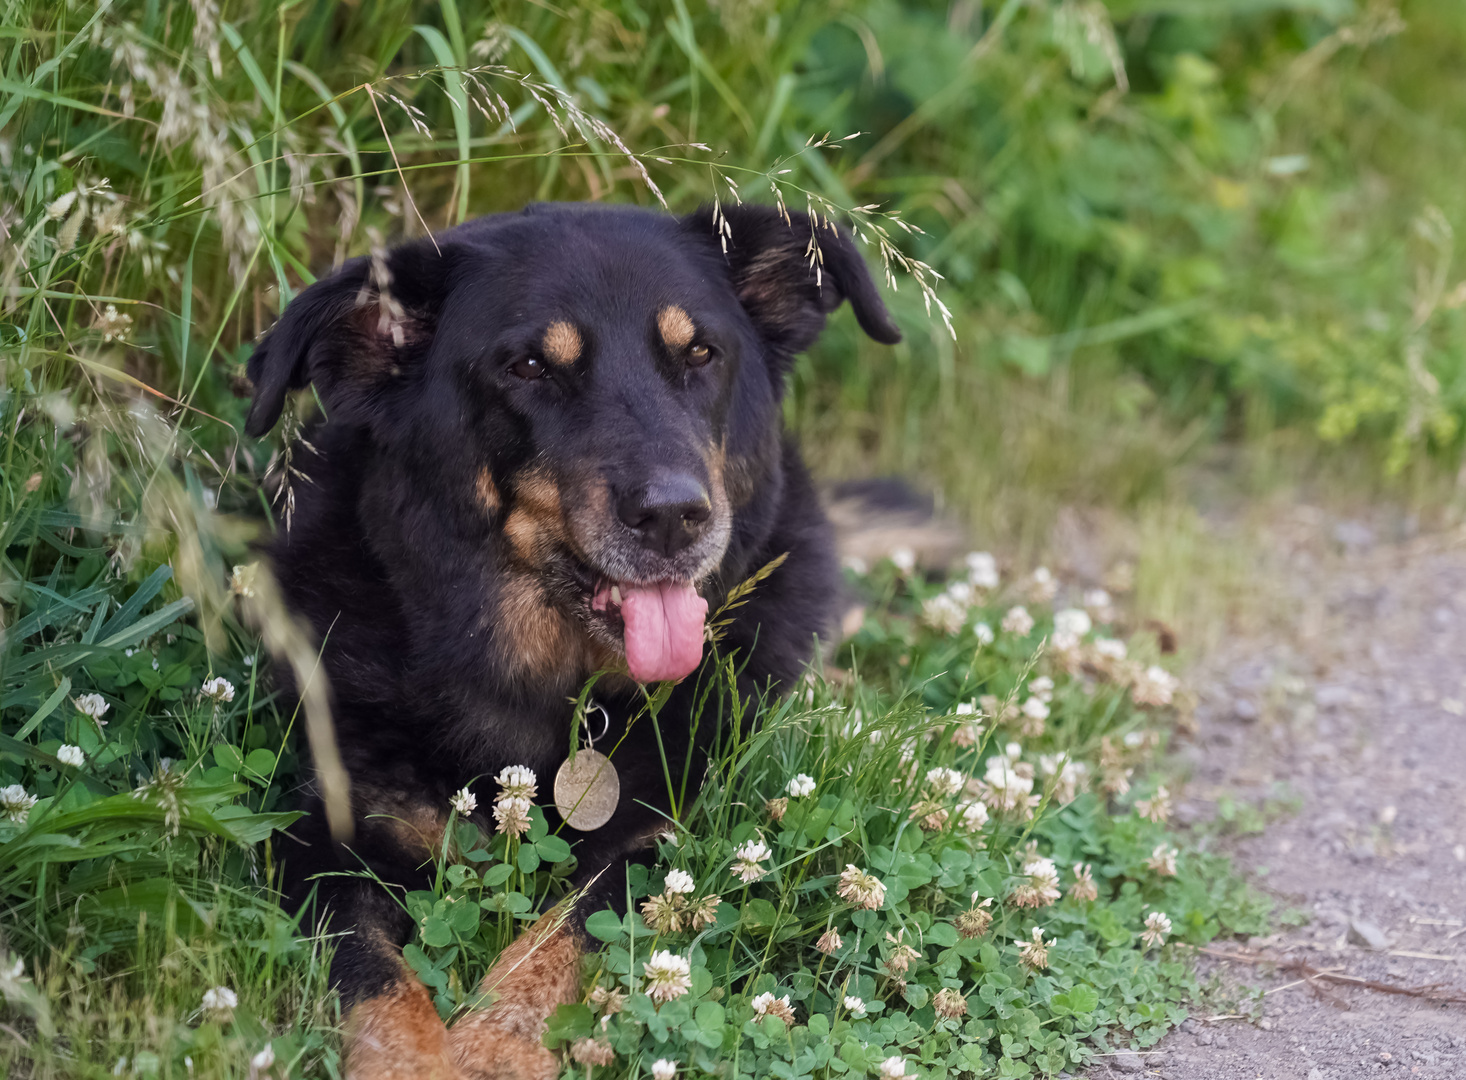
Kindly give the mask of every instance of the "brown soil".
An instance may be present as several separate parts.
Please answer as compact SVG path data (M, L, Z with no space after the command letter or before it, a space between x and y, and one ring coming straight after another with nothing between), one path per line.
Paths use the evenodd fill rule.
M1218 948L1258 951L1406 989L1435 983L1459 997L1466 989L1466 532L1383 541L1389 523L1331 520L1316 511L1296 510L1269 531L1287 616L1275 631L1227 642L1191 675L1199 695L1196 733L1178 740L1178 818L1197 825L1202 841L1230 851L1258 885L1307 920L1264 941L1219 943ZM1337 1080L1388 1075L1459 1080L1466 1077L1466 1007L1335 984L1314 985L1278 968L1202 958L1202 979L1215 981L1216 995L1151 1055L1109 1058L1090 1075L1153 1075L1175 1080ZM1214 824L1227 802L1249 808L1218 834ZM1232 1018L1247 1005L1249 988L1267 991L1251 1016Z

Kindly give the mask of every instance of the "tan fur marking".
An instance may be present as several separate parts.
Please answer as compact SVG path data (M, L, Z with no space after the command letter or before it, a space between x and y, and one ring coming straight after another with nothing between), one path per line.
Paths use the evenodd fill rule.
M427 859L434 857L439 849L447 822L447 815L436 808L403 792L365 786L353 789L364 828L379 830L392 838L404 852Z
M347 1022L345 1080L465 1080L464 1074L456 1064L449 1043L449 1034L440 1020L425 988L415 976L405 971L387 992L362 1002L353 1008Z
M496 623L507 651L521 670L538 675L548 675L580 663L581 657L579 643L565 615L550 603L539 583L529 575L516 575L507 581L501 597Z
M487 1010L473 1013L456 1024L448 1035L453 1059L472 1080L553 1080L560 1070L556 1057L539 1043L549 1015L560 1005L582 1000L581 959L584 945L565 923L569 911L557 907L520 935L501 955L481 984L481 990L495 999Z
M516 484L514 506L505 522L504 531L521 559L533 566L542 564L552 544L563 537L564 532L559 487L546 472L536 470L527 474Z
M478 473L476 484L476 491L480 503L487 512L492 515L498 511L502 504L502 499L498 490L487 467L481 467Z
M658 312L657 322L659 331L664 342L670 347L676 349L683 349L692 343L696 330L694 323L686 311L677 305L667 305Z
M582 352L583 344L580 333L574 325L565 321L556 321L548 327L542 340L542 348L546 358L557 364L568 365L578 360Z

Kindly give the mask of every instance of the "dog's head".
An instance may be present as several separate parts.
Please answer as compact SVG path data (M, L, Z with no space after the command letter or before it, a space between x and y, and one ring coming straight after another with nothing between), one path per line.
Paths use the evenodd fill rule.
M822 331L826 315L848 297L864 331L882 342L900 339L862 260L844 232L825 222L757 207L728 208L725 222L706 209L681 219L631 208L549 205L480 220L345 266L298 295L248 364L255 391L245 430L259 437L277 422L287 390L314 382L330 423L361 428L432 500L456 509L461 526L495 548L503 573L498 602L501 615L574 625L604 649L625 653L631 674L642 681L685 676L701 658L705 602L697 590L720 568L739 531L739 515L779 463L779 403L789 363Z

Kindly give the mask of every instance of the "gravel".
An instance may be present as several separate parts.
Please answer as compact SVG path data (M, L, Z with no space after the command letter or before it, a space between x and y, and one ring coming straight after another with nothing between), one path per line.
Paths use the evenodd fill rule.
M1271 822L1259 835L1209 837L1303 925L1281 925L1273 938L1249 944L1323 968L1403 987L1439 984L1466 993L1466 530L1391 543L1402 531L1355 520L1333 529L1317 509L1298 508L1272 525L1273 577L1289 614L1264 632L1232 636L1188 676L1199 697L1194 734L1176 739L1174 796L1203 831L1221 797L1255 805ZM1162 1065L1142 1060L1146 1074L1174 1080L1346 1080L1373 1076L1447 1080L1466 1079L1466 1008L1332 984L1315 989L1287 972L1203 957L1200 978L1223 988L1159 1045L1168 1055ZM1250 987L1267 991L1251 1020L1231 1018ZM1121 1073L1118 1057L1092 1066L1090 1076Z

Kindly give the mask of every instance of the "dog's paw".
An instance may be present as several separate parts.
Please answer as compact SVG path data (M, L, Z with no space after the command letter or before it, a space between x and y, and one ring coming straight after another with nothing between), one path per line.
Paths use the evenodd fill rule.
M421 984L415 979L405 977L385 993L362 1002L353 1009L348 1024L344 1080L468 1080L455 1062L449 1044L448 1033Z
M506 1003L467 1017L455 1024L449 1032L450 1051L454 1062L468 1080L553 1080L559 1073L560 1065L557 1057L540 1043L536 1033L544 1027L541 1018L520 1014L529 1010L514 1009Z

